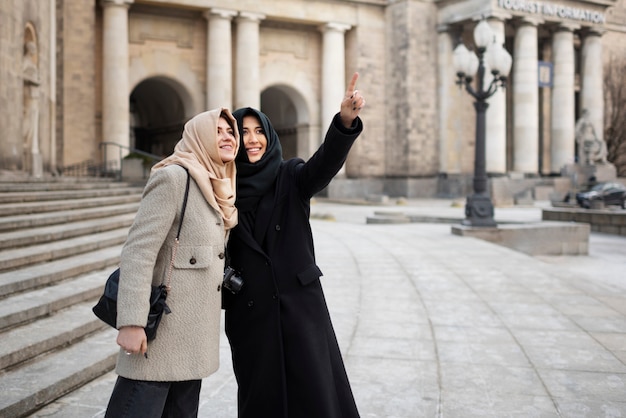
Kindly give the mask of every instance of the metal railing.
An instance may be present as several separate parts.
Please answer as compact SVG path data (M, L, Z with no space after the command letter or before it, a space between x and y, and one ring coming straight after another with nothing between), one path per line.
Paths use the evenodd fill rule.
M104 176L114 177L120 180L123 178L122 165L122 160L131 154L139 156L143 160L151 165L163 159L163 157L158 155L153 154L113 142L108 142L106 141L99 144L99 146L102 150L103 162L101 165L102 169L101 175ZM112 158L107 154L108 146L112 146L118 148L115 152L118 156Z

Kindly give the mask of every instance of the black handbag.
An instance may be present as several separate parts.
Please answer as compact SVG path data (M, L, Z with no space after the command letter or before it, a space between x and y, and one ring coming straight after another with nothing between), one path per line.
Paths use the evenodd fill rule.
M166 303L167 294L170 289L170 284L174 260L178 244L187 202L190 182L190 176L188 172L185 192L177 234L172 253L172 257L169 268L167 282L158 286L152 286L150 298L150 309L145 330L148 342L155 339L157 334L157 330L164 313L168 315L171 311L169 307ZM108 278L105 285L103 294L92 310L97 317L107 324L115 328L117 324L117 299L120 271L118 267Z
M115 328L117 315L117 297L120 271L118 267L109 277L106 282L103 294L96 305L92 309L95 315L107 324ZM163 314L168 314L172 311L166 303L167 293L166 285L162 285L156 286L152 286L150 298L150 309L145 330L148 342L152 340L156 337L157 328L161 321Z

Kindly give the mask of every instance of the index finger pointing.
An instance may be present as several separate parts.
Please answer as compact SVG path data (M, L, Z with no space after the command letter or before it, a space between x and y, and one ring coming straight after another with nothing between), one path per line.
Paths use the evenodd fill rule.
M356 83L359 76L358 72L355 72L353 75L348 88L347 91L347 95L350 96L351 96L356 88Z

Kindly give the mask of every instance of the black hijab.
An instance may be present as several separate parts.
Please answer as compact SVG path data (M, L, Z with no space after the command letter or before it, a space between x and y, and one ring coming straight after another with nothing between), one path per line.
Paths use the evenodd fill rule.
M237 171L237 192L235 205L241 213L252 211L256 208L261 197L274 185L282 160L282 150L279 138L268 117L259 110L248 107L238 109L232 113L236 120L240 134L240 147L235 160ZM260 122L267 139L267 146L265 152L260 160L254 163L250 163L244 146L243 122L244 116L255 116Z

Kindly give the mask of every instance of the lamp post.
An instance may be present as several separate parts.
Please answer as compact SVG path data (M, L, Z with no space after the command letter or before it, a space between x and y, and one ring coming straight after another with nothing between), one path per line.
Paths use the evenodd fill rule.
M463 225L482 227L495 227L494 208L487 187L488 182L486 168L485 144L486 140L486 111L489 105L486 100L495 93L500 85L503 89L512 63L511 55L499 44L495 42L495 36L488 23L483 18L474 29L474 39L476 47L476 54L470 51L461 42L455 49L453 53L453 60L457 78L457 84L463 88L475 99L474 106L476 110L475 151L473 187L473 193L467 197L465 212L466 218L462 221ZM489 85L485 89L485 58L493 76ZM473 75L476 74L476 89L472 85Z

